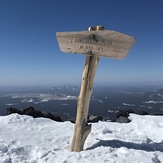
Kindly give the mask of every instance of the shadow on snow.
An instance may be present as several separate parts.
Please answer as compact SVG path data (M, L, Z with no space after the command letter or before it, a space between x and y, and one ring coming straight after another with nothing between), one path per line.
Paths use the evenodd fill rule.
M102 146L107 147L117 148L124 147L130 149L139 150L143 150L149 152L154 151L158 151L163 152L163 142L156 143L152 142L149 138L149 141L147 143L137 144L139 143L127 142L119 140L103 140L97 139L100 141L96 143L90 147L89 147L85 150L91 150Z

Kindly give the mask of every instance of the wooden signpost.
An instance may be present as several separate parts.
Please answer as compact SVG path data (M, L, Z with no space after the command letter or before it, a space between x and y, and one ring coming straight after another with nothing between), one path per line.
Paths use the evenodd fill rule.
M91 124L87 124L87 120L89 108L90 101L93 89L94 79L99 60L99 57L105 57L119 59L123 59L136 41L133 37L114 31L108 30L104 30L104 26L97 26L95 27L89 27L88 31L80 32L57 32L56 34L59 44L61 51L68 53L81 54L86 54L86 59L83 73L80 93L78 98L77 109L77 114L76 118L74 134L71 147L71 151L79 152L79 151L83 150L84 144L86 139L91 131Z
M118 59L122 59L125 57L129 50L135 42L134 38L124 34L115 31L107 30L102 30L102 26L95 28L90 28L89 31L79 32L57 32L57 37L61 51L69 53L80 54L89 54L104 57L114 58Z

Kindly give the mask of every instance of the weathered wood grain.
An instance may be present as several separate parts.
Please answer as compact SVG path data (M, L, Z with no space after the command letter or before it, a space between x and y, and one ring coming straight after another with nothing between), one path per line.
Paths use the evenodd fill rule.
M119 59L124 59L127 54L135 42L135 38L132 37L122 33L110 30L100 30L98 31L92 31L72 32L57 32L56 34L61 51L68 53L81 54L86 54L99 56L104 57Z
M86 55L86 59L83 73L81 87L77 105L77 113L75 125L74 134L71 146L71 151L75 151L78 152L82 150L83 150L84 144L86 139L91 131L91 124L87 125L87 120L89 108L90 101L93 89L94 80L98 64L100 58L97 56ZM102 26L99 26L95 27L91 27L87 30L103 30L104 27Z

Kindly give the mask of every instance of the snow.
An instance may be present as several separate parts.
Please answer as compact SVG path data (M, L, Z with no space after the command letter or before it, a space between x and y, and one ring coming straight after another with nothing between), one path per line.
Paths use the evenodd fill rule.
M17 105L16 103L15 103L8 103L4 105L10 106Z
M146 101L143 103L150 104L158 104L163 103L163 101Z
M24 94L18 93L20 94L8 95L12 97L10 98L22 98L21 102L24 103L34 103L36 104L50 101L61 100L77 100L78 97L77 96L73 96L64 94L57 95L55 94L51 94L47 93L49 94L41 93L43 94L37 93L22 93ZM5 105L10 105L8 104L7 104Z
M49 119L43 118L37 118L35 119L29 116L14 114L6 116L0 116L0 163L84 163L143 163L159 163L163 162L163 117L159 116L143 116L132 114L130 114L130 118L132 122L127 124L121 124L114 122L100 122L92 124L92 131L88 137L85 143L84 151L78 152L71 152L70 147L73 134L74 124L67 122L56 122Z
M136 106L133 104L123 103L124 106Z

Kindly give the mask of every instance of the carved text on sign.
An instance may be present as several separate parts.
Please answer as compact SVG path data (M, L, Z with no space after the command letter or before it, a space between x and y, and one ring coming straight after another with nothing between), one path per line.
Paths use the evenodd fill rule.
M84 50L87 54L91 54L93 50L94 50L98 52L103 52L104 50L104 46L110 46L112 45L112 41L104 40L97 40L93 34L94 37L93 38L91 37L93 39L81 39L75 38L67 42L69 44L79 43L79 50ZM94 46L95 45L97 46Z
M121 59L125 58L125 57L132 46L135 42L135 38L115 31L107 30L100 30L98 31L91 31L71 32L58 32L56 33L58 41L61 51L68 53L79 54L90 54L102 57Z
M88 40L90 39L80 39L74 38L74 39L67 42L68 43L80 43L87 44L85 43L90 44L103 45L112 45L112 41L107 41L109 40L104 41L93 39Z
M82 50L88 51L89 54L90 52L90 51L94 50L94 47L93 46L81 45L80 44L79 49ZM99 47L96 48L96 52L97 51L101 52L104 51L104 48L99 46Z

